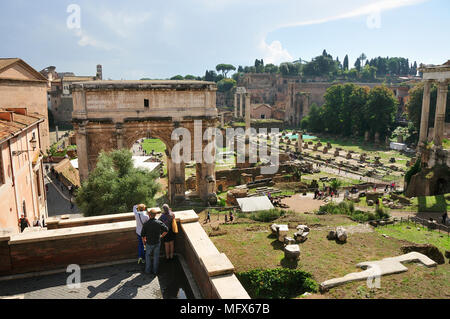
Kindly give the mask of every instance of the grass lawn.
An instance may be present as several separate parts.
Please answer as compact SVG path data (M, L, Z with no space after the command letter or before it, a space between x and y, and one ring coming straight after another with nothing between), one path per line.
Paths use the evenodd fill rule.
M450 197L450 194L444 194L446 195L426 196L422 196L412 199L412 205L418 207L418 212L441 212L450 211L450 200L446 199Z
M379 232L351 233L346 244L340 245L335 242L325 239L328 232L323 226L331 226L355 224L346 216L333 215L289 214L274 222L289 224L290 228L289 237L295 232L295 226L301 223L305 223L310 226L311 231L306 242L300 245L301 255L297 266L284 259L283 246L269 231L270 223L253 222L244 218L237 219L235 224L220 224L220 230L226 230L226 234L210 238L220 251L226 253L238 272L246 271L257 268L296 268L309 272L318 283L328 279L343 276L348 273L358 271L356 264L360 262L396 256L401 254L400 247L407 242L393 237L385 238ZM409 271L403 274L389 276L381 278L381 288L374 290L368 289L365 281L352 283L334 288L322 296L327 298L450 298L450 267L449 263L430 269L421 266L409 265ZM210 226L204 225L207 232Z
M157 153L165 153L166 147L164 143L161 140L157 139L145 139L142 145L143 149L146 150L147 154L150 154L152 150Z
M445 233L440 232L432 230L433 231L429 231L427 227L423 227L422 225L418 224L415 225L412 221L408 223L401 223L393 225L388 225L384 227L377 227L376 230L378 233L385 234L392 237L402 240L406 240L412 242L422 244L432 244L439 248L441 251L450 250L450 237ZM421 230L417 230L418 227Z

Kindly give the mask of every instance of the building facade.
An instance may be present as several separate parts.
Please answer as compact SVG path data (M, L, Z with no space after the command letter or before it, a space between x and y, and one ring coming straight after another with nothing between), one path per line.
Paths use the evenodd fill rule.
M43 144L41 138L41 125L46 119L38 113L29 112L27 108L7 108L0 110L0 221L0 228L10 229L14 232L19 232L18 221L22 213L26 216L31 224L38 220L47 219L47 203L44 179L43 156L42 150Z
M33 112L38 114L45 118L43 122L39 124L40 139L42 144L42 150L45 152L50 146L48 115L47 88L47 80L42 74L38 72L22 60L17 58L11 59L4 59L0 58L0 108L21 108L26 107L30 113Z
M48 79L48 93L47 91L48 107L51 112L55 120L55 124L61 126L71 126L73 107L73 100L71 87L73 83L102 80L102 66L97 64L96 75L94 76L77 76L72 72L57 73L55 66L50 66L39 72Z

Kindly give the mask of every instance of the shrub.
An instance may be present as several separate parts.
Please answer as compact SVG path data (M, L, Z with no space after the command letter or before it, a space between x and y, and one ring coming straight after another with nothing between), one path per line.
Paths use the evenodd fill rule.
M337 214L350 216L351 219L357 221L362 222L366 222L372 220L385 219L390 217L388 210L380 206L375 211L375 213L358 210L355 210L354 203L350 201L344 201L336 205L333 201L329 203L320 207L319 211L325 212L329 214Z
M306 292L318 292L318 284L311 278L311 274L301 270L293 269L275 268L277 269L256 269L245 272L238 273L237 276L241 283L249 294L251 298L266 299L283 299L295 297Z
M421 170L421 161L419 158L415 163L405 174L405 179L406 185L409 185L410 181L412 176L420 172Z
M250 215L250 219L257 221L264 222L270 222L277 219L282 216L284 215L284 211L276 208L271 210L255 212Z

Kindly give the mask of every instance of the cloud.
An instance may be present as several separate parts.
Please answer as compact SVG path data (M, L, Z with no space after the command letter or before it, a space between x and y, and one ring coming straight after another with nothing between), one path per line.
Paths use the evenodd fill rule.
M382 0L369 4L359 7L355 9L339 15L326 17L324 18L312 20L294 22L285 24L280 24L276 29L284 28L289 27L304 26L309 25L320 24L332 21L344 19L373 14L406 6L414 5L429 1L430 0Z
M81 29L76 29L75 34L79 38L78 45L83 47L90 46L91 46L98 49L109 50L113 49L113 46L109 44L102 41L97 40L91 36Z
M104 10L100 16L100 21L113 32L120 37L125 38L129 37L136 29L138 27L142 25L150 19L153 13L147 11L141 12L122 12L124 11L115 12L107 10Z
M265 63L268 64L268 63L277 64L288 61L292 61L293 59L292 55L285 49L283 49L281 42L277 40L273 41L270 45L266 43L265 39L261 42L260 46L263 53Z

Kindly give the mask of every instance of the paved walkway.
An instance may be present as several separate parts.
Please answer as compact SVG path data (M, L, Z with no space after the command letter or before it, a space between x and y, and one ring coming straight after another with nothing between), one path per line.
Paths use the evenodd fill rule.
M0 299L13 297L23 299L176 299L193 298L192 292L182 269L177 259L167 262L161 258L160 267L160 273L157 277L143 273L143 266L135 263L128 263L98 268L81 270L81 287L69 289L66 284L68 277L71 273L63 273L38 277L5 281L0 281Z
M51 217L59 215L74 214L79 214L80 212L74 202L73 208L70 203L70 195L68 189L64 186L61 188L62 183L61 183L53 178L51 178L51 174L45 176L45 185L48 187L47 198L48 216Z

